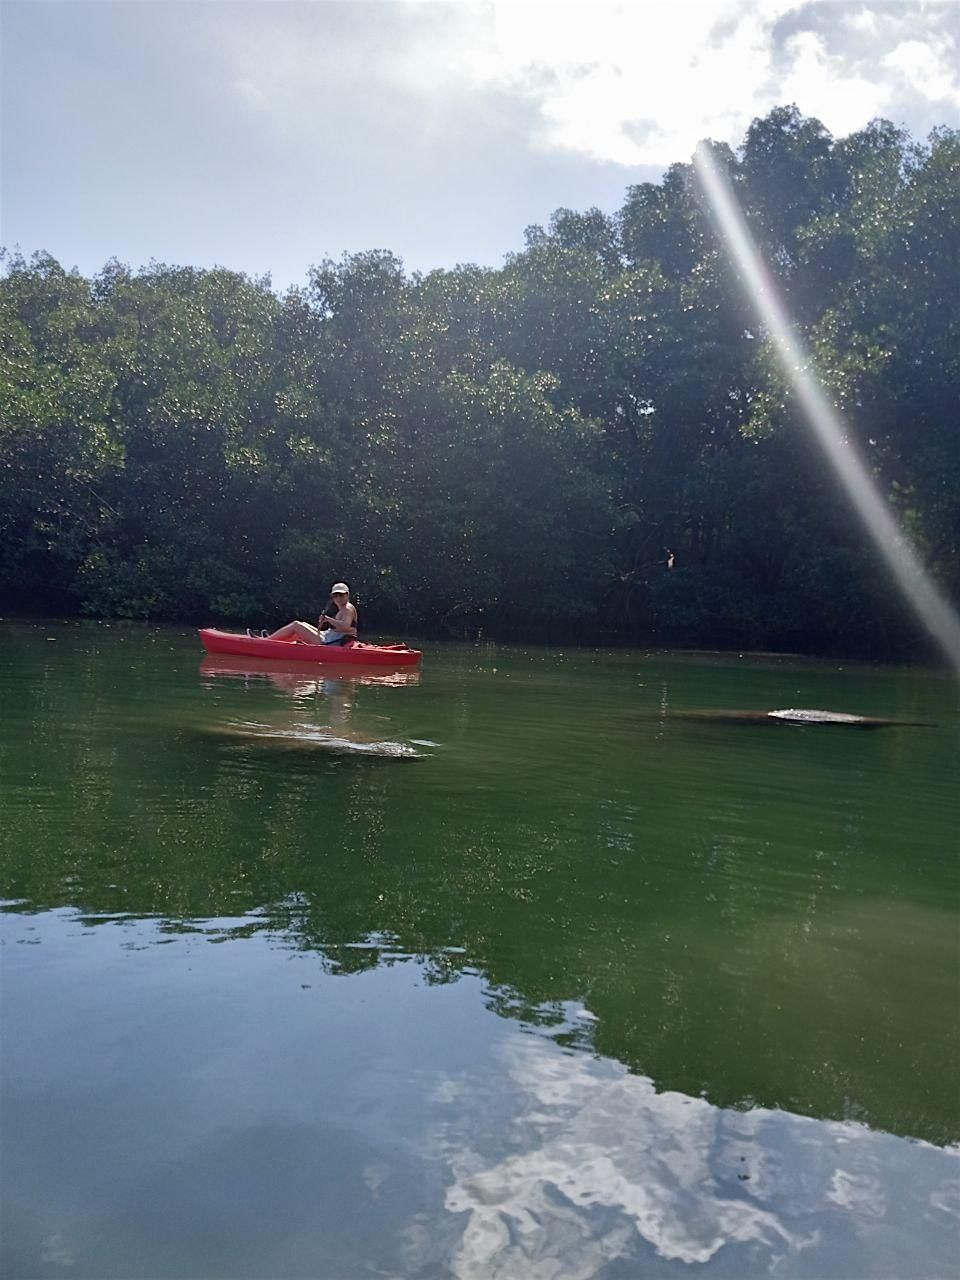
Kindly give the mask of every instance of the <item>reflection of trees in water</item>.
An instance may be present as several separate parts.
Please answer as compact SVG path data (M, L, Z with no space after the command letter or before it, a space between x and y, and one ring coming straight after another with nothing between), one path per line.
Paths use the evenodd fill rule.
M677 738L663 737L667 782L645 791L641 767L634 769L629 800L611 784L601 796L569 806L537 804L503 786L489 797L469 790L422 794L384 762L284 759L282 770L258 754L218 750L172 723L164 733L152 722L121 740L91 712L89 728L59 753L48 731L29 744L42 758L43 804L28 796L4 812L5 893L34 909L74 905L92 922L124 915L161 917L168 931L200 931L214 940L259 934L314 953L327 973L349 976L392 964L417 963L430 984L455 983L464 971L484 973L490 1008L573 1047L591 1046L670 1087L734 1107L749 1098L811 1114L841 1116L857 1105L871 1124L939 1139L960 1133L956 1103L939 1068L951 1019L948 1002L930 1004L938 973L952 973L946 920L930 907L923 864L871 854L871 814L855 807L822 813L823 842L812 848L785 829L768 827L750 781L716 790L712 832L690 822ZM64 686L36 692L47 726L71 715ZM594 1024L571 1023L563 1010L579 1000L597 1017ZM874 907L863 899L866 865L876 889ZM669 791L673 752L677 751L677 791ZM884 902L896 894L903 913L890 915ZM69 694L85 697L83 674ZM798 762L797 794L808 785Z

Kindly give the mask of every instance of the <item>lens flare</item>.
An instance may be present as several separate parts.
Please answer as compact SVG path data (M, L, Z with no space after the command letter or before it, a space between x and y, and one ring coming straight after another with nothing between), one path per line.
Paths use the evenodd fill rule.
M727 250L739 270L747 292L759 316L773 340L780 361L814 435L853 506L903 594L928 632L938 643L959 675L960 671L960 617L927 574L905 532L900 527L857 452L835 407L830 403L808 354L804 351L757 248L726 174L719 168L709 144L701 143L694 156L694 166L726 243Z

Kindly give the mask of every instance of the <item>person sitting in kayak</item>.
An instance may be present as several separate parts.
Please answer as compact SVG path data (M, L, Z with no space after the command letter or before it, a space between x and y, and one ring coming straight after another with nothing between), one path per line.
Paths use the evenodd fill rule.
M333 584L330 595L337 612L332 617L323 612L316 627L299 620L291 622L264 637L273 640L290 640L294 639L313 644L343 645L357 638L357 611L349 599L349 588L344 582Z

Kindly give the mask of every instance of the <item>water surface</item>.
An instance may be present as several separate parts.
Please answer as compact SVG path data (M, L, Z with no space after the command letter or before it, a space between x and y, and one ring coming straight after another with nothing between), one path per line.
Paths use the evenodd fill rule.
M18 1277L585 1276L951 1276L958 1257L958 1011L956 795L960 717L956 685L934 673L772 659L429 646L422 672L337 677L203 658L191 633L130 628L7 625L0 629L0 834L4 899L2 1109L5 1274ZM873 730L688 718L682 713L801 706L935 723Z

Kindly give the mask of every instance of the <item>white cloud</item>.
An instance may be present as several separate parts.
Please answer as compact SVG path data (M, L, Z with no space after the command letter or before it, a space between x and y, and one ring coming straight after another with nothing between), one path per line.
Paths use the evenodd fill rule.
M885 5L767 0L745 5L736 0L637 0L633 3L556 3L551 0L495 0L486 4L421 3L255 7L243 22L223 28L226 86L244 108L272 125L279 137L294 140L315 132L336 115L340 128L374 128L366 107L386 94L392 100L387 116L410 109L421 128L440 134L455 111L494 101L515 112L526 146L544 153L559 152L623 166L664 166L690 157L698 141L707 136L738 145L751 121L777 105L794 102L838 136L857 130L879 114L929 127L932 108L939 108L939 123L960 115L960 65L949 25L941 22L943 5L903 3L895 12Z
M705 135L737 144L751 120L781 103L795 101L805 114L818 116L835 135L854 131L882 112L903 120L914 104L941 103L960 108L960 75L954 42L941 24L943 6L903 4L895 21L884 6L816 3L801 5L780 0L744 5L726 0L686 3L639 0L632 4L494 3L483 25L471 14L471 38L452 53L452 64L469 84L514 94L538 105L541 127L538 143L625 165L664 164L687 157ZM900 43L905 21L917 36ZM781 38L778 27L787 21L790 32Z
M887 87L854 71L838 72L836 59L831 57L822 37L814 32L802 32L788 38L785 45L790 68L780 87L780 101L795 102L804 114L815 115L836 135L844 135L863 127L870 119L882 114L889 104L890 96Z
M897 45L883 60L883 65L899 72L910 84L922 86L925 95L930 101L948 103L955 107L960 107L960 76L957 69L957 50L951 41L943 38L926 43L916 40L907 40Z
M863 33L874 33L877 29L877 19L875 14L866 6L847 15L846 22L851 29Z
M538 102L544 124L540 145L567 148L600 160L610 160L624 165L663 164L685 158L713 123L722 120L724 133L740 134L755 112L739 91L742 84L762 84L769 73L769 18L727 3L677 4L659 2L628 5L493 4L491 23L482 46L462 51L459 60L465 75L478 86L493 85ZM711 34L726 18L734 22L730 38L711 44ZM775 5L771 18L789 6Z
M960 3L907 0L651 0L637 3L362 0L188 0L174 5L159 0L50 0L4 5L2 222L6 241L48 250L89 272L114 253L129 261L227 262L290 284L321 256L377 246L392 248L417 270L466 260L493 264L519 245L521 229L560 206L617 208L628 183L656 180L666 165L688 159L703 136L739 145L751 120L791 100L839 136L882 114L921 138L936 124L960 126Z

